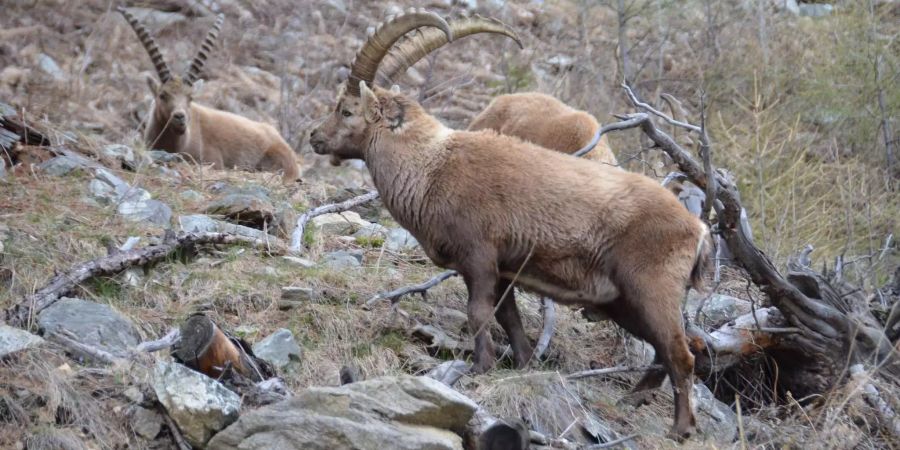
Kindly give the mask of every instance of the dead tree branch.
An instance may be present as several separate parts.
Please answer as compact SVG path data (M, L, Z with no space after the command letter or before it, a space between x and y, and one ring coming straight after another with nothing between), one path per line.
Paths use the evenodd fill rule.
M342 202L324 205L320 206L301 214L297 221L297 224L292 234L290 248L290 252L295 254L300 253L303 246L303 237L305 228L308 222L313 218L324 214L340 212L346 211L352 208L369 202L379 197L378 191L371 191L367 193L347 200Z
M6 321L13 326L24 327L32 317L53 304L62 297L72 292L78 286L91 278L116 274L130 267L147 265L161 261L173 254L177 250L207 244L221 244L225 245L248 244L261 249L267 249L272 244L243 236L222 233L204 232L167 234L162 243L131 250L123 251L79 264L67 271L51 278L45 286L34 293L25 297L5 312ZM287 249L272 248L271 250L281 253Z
M541 334L536 344L532 358L535 360L539 360L544 354L548 348L555 329L556 317L555 303L550 299L545 297L541 299L541 305L543 321L543 326Z
M377 302L381 300L389 299L393 305L398 302L403 296L411 294L420 294L424 297L429 289L452 277L457 276L458 272L451 270L443 272L424 282L419 284L400 288L386 293L381 293L374 296L365 303L364 309L369 309Z
M869 382L869 374L862 364L855 364L849 368L851 379L857 381L861 389L866 400L874 410L876 415L883 426L896 438L900 438L900 422L897 415L889 404L883 399L875 386Z
M663 368L663 365L653 364L655 365L637 366L619 366L607 368L586 370L572 373L566 376L566 379L573 380L597 376L607 375L616 373L631 372L645 372L651 370L658 370Z

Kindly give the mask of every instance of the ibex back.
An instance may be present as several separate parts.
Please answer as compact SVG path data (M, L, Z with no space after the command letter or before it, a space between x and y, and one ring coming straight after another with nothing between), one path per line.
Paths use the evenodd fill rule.
M680 313L681 301L689 284L699 288L703 266L708 262L709 238L707 228L680 205L674 196L648 177L580 159L490 131L473 132L449 130L413 100L395 91L368 87L389 45L414 28L429 26L442 29L450 37L450 28L439 16L415 11L380 27L357 54L348 83L341 89L333 114L312 133L310 141L316 153L343 159L364 159L386 207L395 219L418 239L429 258L439 266L459 270L468 289L468 324L475 336L474 370L482 373L494 365L494 349L488 323L495 315L508 336L519 368L527 365L533 350L524 332L510 283L562 302L607 315L633 334L651 342L675 389L675 422L671 433L678 438L692 434L695 424L690 402L694 358L689 351ZM653 371L637 387L656 387L663 379Z

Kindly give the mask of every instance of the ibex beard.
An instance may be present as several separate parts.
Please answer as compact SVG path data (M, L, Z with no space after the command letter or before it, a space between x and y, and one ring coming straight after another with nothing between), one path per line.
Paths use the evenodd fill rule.
M696 424L690 405L694 356L688 350L680 309L686 286L701 287L701 275L709 256L708 229L680 205L675 197L648 177L580 160L489 131L467 132L449 130L405 95L377 88L373 91L362 83L359 98L342 92L333 115L312 133L311 142L316 153L365 160L382 199L394 218L418 239L427 255L439 266L460 271L469 292L468 315L470 329L476 332L473 371L484 372L494 364L495 357L488 322L494 315L508 336L517 366L527 365L533 349L525 335L510 283L568 304L606 315L631 333L649 342L656 350L656 360L666 371L649 371L634 390L657 388L668 373L674 383L676 410L672 435L684 438L692 433Z

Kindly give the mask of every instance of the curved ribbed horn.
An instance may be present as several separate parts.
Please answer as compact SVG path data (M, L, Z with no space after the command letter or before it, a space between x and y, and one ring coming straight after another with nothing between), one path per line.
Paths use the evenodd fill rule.
M224 14L219 14L213 26L208 33L202 44L200 49L190 65L185 78L185 83L191 85L198 80L202 72L203 67L211 51L214 49L218 35L224 22L225 17Z
M364 81L370 85L374 79L380 63L395 42L411 30L426 26L440 29L447 41L452 41L453 35L449 24L442 18L436 14L422 10L410 9L407 13L398 16L379 26L376 30L367 40L357 54L351 66L351 71L347 85L348 92L355 96L359 96L359 81Z
M377 78L379 86L387 86L391 84L394 77L404 72L411 66L432 52L445 45L449 42L443 34L434 29L426 29L396 45L387 55L378 70ZM473 34L484 33L492 33L504 35L515 41L520 48L524 48L522 43L517 34L513 29L496 19L476 15L472 17L453 19L449 21L454 39L459 39Z
M123 7L120 6L116 9L122 14L138 36L140 41L150 56L161 82L164 83L171 79L171 72L153 38L142 24L130 13Z

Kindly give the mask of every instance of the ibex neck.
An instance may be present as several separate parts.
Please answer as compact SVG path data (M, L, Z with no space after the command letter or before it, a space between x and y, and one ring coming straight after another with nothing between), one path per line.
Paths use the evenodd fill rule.
M442 165L446 154L446 137L452 132L439 124L429 133L411 137L412 132L395 135L386 131L373 140L374 145L366 151L366 162L375 185L386 207L400 224L414 233L423 228L422 211L427 209L427 192L431 183L432 174Z

